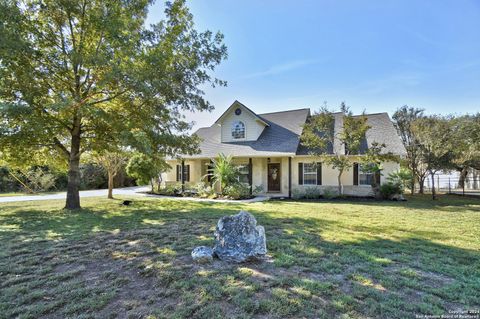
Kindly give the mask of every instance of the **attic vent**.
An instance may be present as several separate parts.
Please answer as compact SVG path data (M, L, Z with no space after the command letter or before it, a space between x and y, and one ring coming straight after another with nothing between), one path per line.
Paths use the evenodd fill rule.
M232 125L232 135L233 139L244 139L245 137L245 124L241 121L235 121Z

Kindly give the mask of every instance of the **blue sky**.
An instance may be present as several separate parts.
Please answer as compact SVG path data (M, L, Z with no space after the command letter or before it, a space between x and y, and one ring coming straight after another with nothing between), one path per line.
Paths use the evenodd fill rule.
M406 104L426 109L428 113L470 113L480 111L480 0L420 0L410 1L366 0L258 1L240 0L196 0L188 2L198 30L222 31L230 56L216 71L215 76L228 81L228 88L206 89L207 97L217 108L212 113L189 115L188 118L197 121L196 127L210 125L236 99L259 113L306 107L317 109L326 101L331 108L336 108L344 100L356 114L365 109L369 113L388 111L391 115L398 107ZM154 22L163 17L163 2L157 2L150 10L149 22Z

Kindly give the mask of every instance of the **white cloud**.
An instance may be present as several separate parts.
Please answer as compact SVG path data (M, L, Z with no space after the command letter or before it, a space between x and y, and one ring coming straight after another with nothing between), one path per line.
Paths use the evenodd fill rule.
M298 69L305 66L315 64L320 62L317 60L312 60L307 59L303 60L298 60L292 61L277 65L272 66L266 70L252 73L243 77L247 79L253 78L275 75L291 71L292 70Z

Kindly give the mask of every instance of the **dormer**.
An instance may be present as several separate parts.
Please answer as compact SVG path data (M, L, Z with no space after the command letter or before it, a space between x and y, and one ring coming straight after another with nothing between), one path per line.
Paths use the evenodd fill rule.
M269 126L267 122L256 114L242 103L235 101L220 117L214 124L221 126L221 142L238 142L253 141L257 140L265 128Z

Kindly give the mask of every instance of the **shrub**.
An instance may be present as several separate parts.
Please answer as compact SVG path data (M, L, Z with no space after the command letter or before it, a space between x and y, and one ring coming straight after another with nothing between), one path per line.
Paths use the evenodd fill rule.
M10 174L10 169L7 167L0 167L0 192L15 192L20 190L20 185Z
M390 173L388 177L387 176L387 181L394 184L399 184L403 187L402 193L408 184L411 182L412 178L412 174L410 170L403 168L402 167L399 171Z
M252 194L256 196L257 195L263 192L264 190L262 186L260 185L258 185L254 187L252 191Z
M200 182L195 186L196 196L202 198L210 198L212 199L217 197L214 187L213 187L202 182Z
M108 180L107 179L107 174L104 168L97 164L92 163L88 163L80 166L81 184L81 189L95 189L106 188Z
M316 199L320 198L320 191L318 187L305 187L305 193L304 198L309 199Z
M25 175L28 181L27 182L28 185L33 191L38 192L51 190L55 186L55 182L56 178L55 175L39 167L38 168L32 169L25 173Z
M294 188L293 190L292 188L292 198L295 199L303 199L305 197L305 193L302 189L298 188Z
M232 186L238 183L239 172L237 167L233 164L233 159L231 156L227 156L223 154L219 154L217 158L212 160L213 162L212 180L214 184L218 183L221 187L222 191L229 186Z
M157 188L157 190L155 193L159 195L172 196L176 196L182 193L182 190L181 185L177 184L169 184L162 188Z
M394 195L403 193L403 188L401 184L397 183L388 182L380 186L380 192L383 198L385 199L389 199Z
M335 187L334 187L327 186L323 188L322 198L323 197L326 199L332 199L338 197L338 189Z
M246 199L251 198L250 191L250 189L248 185L241 183L237 183L225 187L222 193L228 198L237 200L238 199Z

